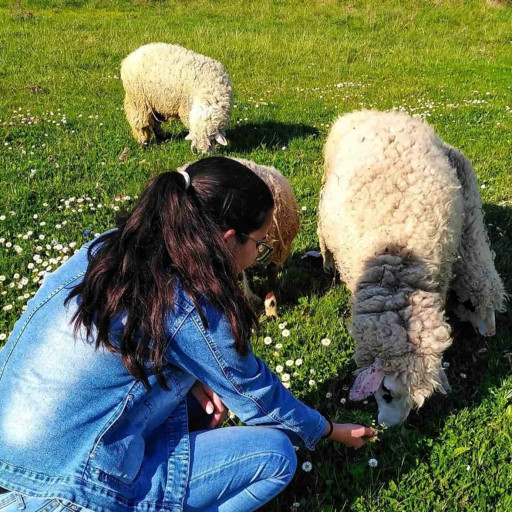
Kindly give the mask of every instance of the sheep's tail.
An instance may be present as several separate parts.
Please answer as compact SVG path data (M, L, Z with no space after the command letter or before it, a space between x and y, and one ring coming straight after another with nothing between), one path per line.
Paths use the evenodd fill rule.
M417 406L421 406L425 398L441 385L439 374L443 352L451 343L451 331L444 314L444 294L440 292L435 273L427 263L420 258L400 250L386 248L382 253L375 256L367 262L366 269L357 284L352 303L353 317L351 331L356 341L356 351L355 358L359 367L366 367L378 361L382 369L389 374L397 375L409 390L411 399Z

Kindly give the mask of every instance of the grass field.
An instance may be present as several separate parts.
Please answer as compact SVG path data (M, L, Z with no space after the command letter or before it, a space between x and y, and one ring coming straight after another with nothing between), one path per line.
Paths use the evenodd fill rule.
M231 75L235 90L235 106L227 136L230 144L219 153L247 158L279 168L290 180L301 210L302 228L292 255L281 273L282 296L279 322L287 322L288 337L277 323L263 322L261 335L254 339L255 350L274 368L283 366L293 392L313 406L339 420L370 423L375 416L375 403L355 404L346 400L353 369L353 343L346 328L350 318L349 293L323 273L320 263L301 258L305 251L317 249L316 212L322 169L322 149L329 126L337 114L361 108L401 109L428 120L445 141L460 148L472 161L477 172L497 266L509 292L512 288L512 7L509 2L464 1L269 1L62 1L0 2L0 346L45 272L55 268L82 243L111 226L117 210L130 204L149 177L194 159L181 124L169 125L170 140L141 149L133 140L123 114L119 64L123 57L139 46L152 41L175 42L221 61ZM358 452L323 441L314 452L300 451L298 474L285 492L265 508L269 511L444 511L503 512L512 510L512 321L509 311L497 318L498 335L492 339L479 338L470 327L453 322L455 343L445 354L453 392L446 397L435 395L400 428L386 430L379 441ZM125 163L117 158L125 146L129 148ZM313 463L311 472L301 469L305 461ZM377 468L367 465L370 457L378 460Z

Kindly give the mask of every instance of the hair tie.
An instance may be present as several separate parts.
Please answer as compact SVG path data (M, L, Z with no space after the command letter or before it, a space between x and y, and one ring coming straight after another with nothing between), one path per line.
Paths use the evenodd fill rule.
M191 179L189 175L186 171L182 170L178 170L177 172L179 173L184 177L185 181L185 189L186 191L189 187L191 183Z

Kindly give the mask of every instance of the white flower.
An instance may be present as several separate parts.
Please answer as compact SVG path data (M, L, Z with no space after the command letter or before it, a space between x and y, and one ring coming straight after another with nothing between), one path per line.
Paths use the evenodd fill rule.
M450 363L448 362L443 362L442 364L443 368L447 369L448 368L450 367Z
M307 207L306 206L302 206L301 210L304 211L308 210L307 209Z
M310 374L315 375L316 373L316 371L314 369L310 369Z
M283 373L281 378L283 382L286 382L290 380L290 375L287 373Z
M1 215L0 218L1 222L2 221L6 219L6 216L5 215Z
M292 504L292 507L297 508L301 507L300 506L300 503L298 502L296 502Z
M302 469L306 472L310 472L312 470L312 466L313 467L311 462L307 461L302 464Z
M277 373L281 373L283 370L283 366L281 365L277 365L276 367L276 371Z
M281 343L277 343L279 344L276 344L275 348L278 349L282 348L282 344Z
M340 400L340 404L345 404L346 402L346 398L341 398Z
M0 335L0 339L1 341L5 340L7 336L5 336L7 335L3 333L1 334Z
M310 380L309 381L309 386L311 386L311 387L315 385L316 383L316 381L312 379Z
M285 364L287 364L285 365L289 367L293 366L294 362L293 360L287 360Z
M321 344L324 346L328 347L331 343L331 340L329 338L325 338L321 340Z
M287 329L283 329L282 332L282 336L285 337L289 337L290 335L290 331Z
M0 282L2 282L6 280L6 276L4 275L0 275Z
M303 362L304 361L300 358L295 360L295 365L297 366L301 366Z
M468 376L464 373L461 373L460 376L461 378L466 379L467 377Z
M5 311L8 311L12 309L12 305L10 304L7 305L2 308L4 312Z
M378 462L377 459L373 458L368 460L368 465L371 467L376 467L378 466Z
M33 219L37 219L38 217L37 213L36 215L35 213L33 216Z
M278 326L280 330L282 330L287 326L287 322L282 322L284 323L280 323Z
M467 464L466 471L470 471L471 467L472 466L468 465Z
M268 336L264 338L264 344L268 345L272 343L272 338L269 336Z
M333 393L330 392L326 393L326 398L330 399L331 397L332 399L332 394Z
M290 385L290 382L283 382L283 387L286 387L284 388L289 389Z

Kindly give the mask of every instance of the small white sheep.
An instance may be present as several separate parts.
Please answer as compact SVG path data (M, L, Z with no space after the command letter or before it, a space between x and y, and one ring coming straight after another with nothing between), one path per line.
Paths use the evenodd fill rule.
M287 179L275 168L258 164L249 160L237 158L231 158L244 165L258 175L268 186L273 196L274 206L272 223L267 236L268 242L273 248L271 255L264 263L267 267L268 285L268 291L266 295L265 306L267 316L277 316L277 302L275 294L277 275L279 268L286 260L290 254L293 241L299 232L300 222L297 204L291 187ZM260 298L251 290L248 275L244 271L243 281L245 296L254 302L261 302ZM178 170L186 170L190 162L183 166Z
M361 368L350 394L350 398L358 400L374 392L379 408L379 422L391 425L404 421L413 406L419 407L434 390L448 387L441 365L443 351L452 343L450 328L445 319L445 306L448 289L453 292L456 314L469 321L484 335L495 334L494 311L503 311L505 294L501 280L496 271L484 225L479 192L473 167L462 154L442 141L425 122L401 113L362 111L342 116L334 123L325 146L325 170L319 209L318 233L325 269L336 267L352 294L352 334L356 342L356 363Z
M214 141L222 145L227 145L223 130L229 120L232 97L232 88L229 76L220 62L177 45L162 43L152 43L140 47L125 58L121 64L121 77L126 95L124 102L125 113L135 139L143 145L149 142L152 128L157 138L163 138L161 124L172 118L179 118L190 131L185 140L191 140L191 148L204 153L209 152Z

